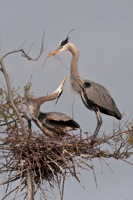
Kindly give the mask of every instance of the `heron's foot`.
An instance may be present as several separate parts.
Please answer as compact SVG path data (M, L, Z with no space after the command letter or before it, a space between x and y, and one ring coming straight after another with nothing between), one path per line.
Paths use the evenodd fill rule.
M98 138L96 137L98 136L94 135L89 138L90 140L90 145L92 146L97 143Z

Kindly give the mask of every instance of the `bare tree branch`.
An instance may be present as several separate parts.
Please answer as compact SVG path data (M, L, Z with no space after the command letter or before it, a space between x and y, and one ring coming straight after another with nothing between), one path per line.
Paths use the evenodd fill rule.
M27 186L28 188L27 191L28 189L27 200L34 200L34 184L33 177L33 173L31 169L28 169L27 176Z
M36 58L32 58L28 55L29 51L27 54L23 48L19 48L15 50L9 52L4 55L1 59L1 60L5 60L3 59L12 54L21 52L23 57L24 57L29 60L33 61L37 61L40 57L42 54L44 50L44 43L45 31L42 36L41 42L41 46L40 51L37 57Z
M3 73L6 81L8 94L9 99L11 106L15 112L18 118L22 128L25 134L27 133L26 128L25 130L25 126L18 110L14 103L12 96L11 88L10 81L9 77L6 71L3 61L3 59L0 59L0 63L2 70Z

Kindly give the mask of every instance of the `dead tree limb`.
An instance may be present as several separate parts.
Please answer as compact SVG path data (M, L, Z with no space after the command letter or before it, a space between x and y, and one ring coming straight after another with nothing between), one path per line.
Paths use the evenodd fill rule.
M31 169L28 169L27 172L27 200L34 200L34 186L33 173Z

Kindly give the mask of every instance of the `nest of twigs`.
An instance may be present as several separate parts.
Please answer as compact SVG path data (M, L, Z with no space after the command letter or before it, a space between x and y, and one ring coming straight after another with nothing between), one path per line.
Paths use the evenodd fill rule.
M27 135L23 135L13 134L16 132L10 132L10 134L5 138L3 140L4 149L10 151L10 157L13 162L13 170L21 170L21 178L27 178L27 170L30 165L30 168L34 174L34 180L37 185L41 183L42 180L49 181L54 181L56 176L60 175L64 176L67 169L73 176L76 170L74 160L75 156L79 156L82 154L89 154L90 150L90 158L92 154L92 146L90 143L91 140L89 138L85 139L81 138L81 134L75 135L67 135L63 137L62 136L52 137L48 137L43 133L34 133Z
M6 180L1 183L3 184L7 184L7 191L8 189L8 184L18 180L22 180L20 184L6 195L3 199L8 196L11 192L25 189L28 187L27 182L29 170L32 176L32 180L34 187L34 193L36 193L38 188L42 188L43 183L46 182L45 186L48 185L53 187L56 185L60 185L62 181L66 179L68 174L74 177L80 182L77 173L77 168L82 168L85 164L88 170L94 170L94 166L90 163L92 158L107 158L111 157L124 160L125 158L130 156L133 153L132 150L133 143L128 143L129 137L129 131L132 135L132 130L126 130L125 132L121 130L116 131L111 136L104 135L100 138L97 138L92 144L92 137L87 134L83 134L79 133L75 135L73 134L67 135L63 137L59 136L55 137L47 137L44 133L40 132L25 134L18 134L21 132L10 126L6 132L7 136L3 139L1 139L1 143L0 148L3 155L0 157L5 159L0 165L1 174L5 172L7 173ZM102 148L105 143L106 145L106 149ZM27 194L25 191L25 198Z

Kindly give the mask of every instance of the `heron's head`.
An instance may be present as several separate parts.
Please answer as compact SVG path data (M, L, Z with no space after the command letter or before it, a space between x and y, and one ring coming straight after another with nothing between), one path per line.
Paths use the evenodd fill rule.
M61 41L59 47L58 48L47 55L47 58L57 54L57 53L62 52L68 50L68 42L69 38L67 37L65 40Z
M61 41L58 48L52 52L47 55L47 58L57 54L57 53L69 50L69 36L70 32L72 32L72 31L76 29L73 29L70 31L69 32L65 40Z

